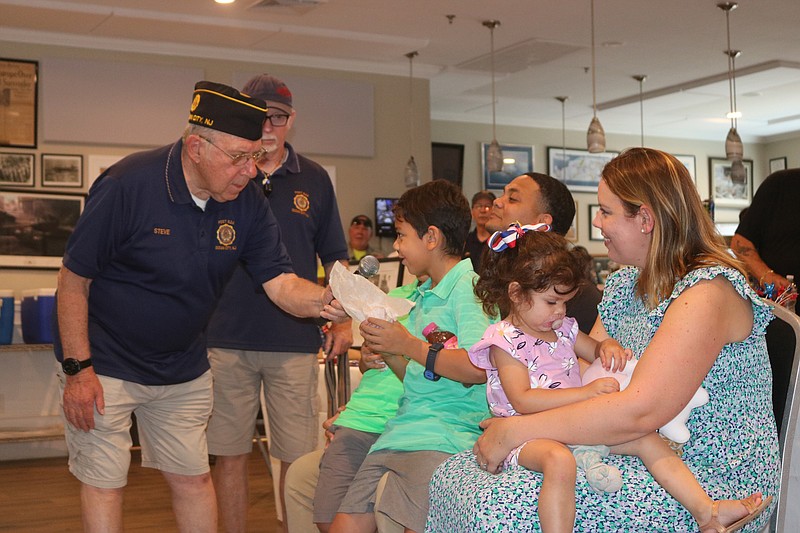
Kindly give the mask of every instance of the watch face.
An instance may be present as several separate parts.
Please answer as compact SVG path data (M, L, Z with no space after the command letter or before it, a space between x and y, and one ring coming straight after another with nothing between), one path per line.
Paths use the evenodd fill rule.
M62 363L62 369L66 375L76 375L83 368L79 360L71 358L67 358Z

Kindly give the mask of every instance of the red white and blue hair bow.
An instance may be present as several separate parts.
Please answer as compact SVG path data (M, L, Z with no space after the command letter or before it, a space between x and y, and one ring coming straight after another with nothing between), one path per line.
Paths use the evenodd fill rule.
M547 232L551 230L551 226L545 223L541 223L533 225L521 225L517 222L509 225L508 229L503 231L496 231L487 241L489 247L495 252L500 252L508 248L514 248L518 239L529 231L538 231Z

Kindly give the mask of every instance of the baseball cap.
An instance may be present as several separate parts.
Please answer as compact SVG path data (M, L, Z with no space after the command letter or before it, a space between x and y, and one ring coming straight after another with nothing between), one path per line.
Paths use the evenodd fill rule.
M290 115L293 109L292 93L283 81L275 77L268 74L260 74L250 79L242 89L243 93L265 100L269 108L276 108Z

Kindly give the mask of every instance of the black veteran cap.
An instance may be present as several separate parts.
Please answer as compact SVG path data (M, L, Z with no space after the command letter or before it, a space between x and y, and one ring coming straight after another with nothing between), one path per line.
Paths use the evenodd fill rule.
M229 86L209 81L200 81L195 86L188 122L254 141L261 139L263 123L266 117L267 106L264 100L248 96Z

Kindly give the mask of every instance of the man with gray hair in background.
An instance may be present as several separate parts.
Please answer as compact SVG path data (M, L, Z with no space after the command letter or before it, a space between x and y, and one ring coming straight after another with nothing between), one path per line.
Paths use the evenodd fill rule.
M295 459L317 448L319 435L318 354L321 344L328 358L344 354L353 342L350 321L325 327L324 338L316 321L294 317L284 312L262 292L254 292L252 279L240 266L226 288L208 328L209 354L214 380L214 406L208 429L209 453L217 457L212 474L216 489L221 524L227 533L245 532L249 504L247 468L263 383L270 434L270 454L280 461L278 500L285 518L283 491L286 470ZM347 261L348 253L332 183L326 171L317 163L297 153L286 140L296 118L291 91L282 80L262 73L248 81L241 92L266 101L268 109L261 133L261 144L266 154L256 162L262 174L257 177L274 213L295 272L302 278L316 282L318 256L327 276L336 261Z

